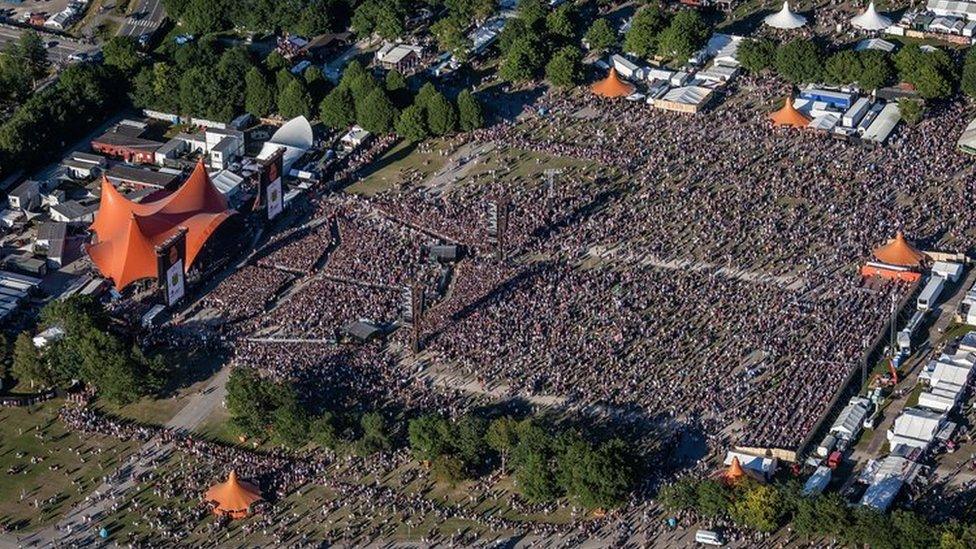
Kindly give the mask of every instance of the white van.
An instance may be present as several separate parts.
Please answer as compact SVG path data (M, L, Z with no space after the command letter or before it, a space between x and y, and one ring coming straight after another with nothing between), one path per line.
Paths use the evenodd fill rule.
M717 532L709 530L698 530L695 535L695 541L701 544L717 546L723 546L724 542L721 536Z

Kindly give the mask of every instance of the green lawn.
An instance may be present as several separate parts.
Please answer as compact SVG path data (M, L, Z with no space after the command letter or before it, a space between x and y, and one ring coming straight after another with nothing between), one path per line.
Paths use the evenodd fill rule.
M56 521L67 509L86 496L100 483L103 476L109 473L138 446L138 442L123 442L113 438L69 433L57 417L62 400L54 400L28 408L0 408L0 469L4 474L0 487L0 523L18 530L32 530Z
M413 172L418 172L425 178L434 173L444 166L446 158L439 153L444 147L442 142L435 140L428 143L430 152L420 152L415 145L402 141L388 151L374 163L376 168L364 178L347 188L347 192L371 196L389 189L404 179L406 174Z

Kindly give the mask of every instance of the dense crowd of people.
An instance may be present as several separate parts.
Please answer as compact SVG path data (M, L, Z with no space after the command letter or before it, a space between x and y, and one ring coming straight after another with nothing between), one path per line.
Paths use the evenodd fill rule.
M669 425L693 425L704 432L712 451L735 443L794 449L810 432L887 318L889 301L905 292L905 285L861 280L855 267L899 228L927 248L967 248L976 231L967 200L976 188L971 166L955 152L953 138L962 128L961 103L939 107L917 127L899 129L886 146L869 149L814 133L770 128L763 108L785 93L772 81L746 77L735 85L745 88L711 113L687 117L628 102L607 102L582 94L545 94L524 121L503 123L446 141L447 172L466 174L431 186L420 172L408 173L394 188L374 196L311 193L308 222L270 236L251 264L224 279L203 303L229 321L248 320L225 334L235 368L253 368L270 378L291 381L307 400L334 398L458 415L499 386L511 396L554 396L571 405L667 418ZM510 522L475 505L442 507L426 495L324 475L334 457L252 453L171 433L152 434L79 411L65 417L80 430L136 429L116 436L159 436L194 457L152 488L189 502L231 463L243 477L254 479L279 502L246 528L263 530L274 542L302 544L299 525L325 521L333 539L351 543L393 536L399 523L418 524L426 517L472 520L490 529L561 535L568 545L588 528L619 528L621 537L660 535L661 525L648 520L641 493L612 521L529 525ZM419 358L406 351L409 330L399 329L384 344L338 345L341 328L358 319L393 328L405 326L404 291L419 283L428 302L417 320L424 352ZM315 514L289 515L288 497L310 483L323 483L336 498L325 498ZM396 452L343 464L362 478L377 478L403 466L406 457ZM383 138L351 156L339 177L348 182L391 144ZM462 243L468 254L446 266L425 255L432 245ZM481 387L434 385L419 374L428 366ZM181 533L167 506L152 510L166 540ZM354 518L335 519L337 500L356 509ZM499 498L488 485L472 498ZM560 160L558 171L547 171L554 157ZM189 529L199 515L184 514Z

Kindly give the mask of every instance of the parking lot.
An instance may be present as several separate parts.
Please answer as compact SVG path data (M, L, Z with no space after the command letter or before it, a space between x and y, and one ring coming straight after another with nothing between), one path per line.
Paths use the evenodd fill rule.
M42 15L46 18L65 9L69 4L71 0L24 0L20 3L16 3L0 0L0 14L3 18L20 23L25 23L31 15Z

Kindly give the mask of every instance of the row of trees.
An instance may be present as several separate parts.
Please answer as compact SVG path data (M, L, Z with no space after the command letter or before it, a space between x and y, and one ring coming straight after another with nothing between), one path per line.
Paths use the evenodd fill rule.
M508 21L498 40L498 46L503 60L498 72L500 78L514 82L525 82L538 78L545 69L545 75L554 85L566 87L579 83L583 77L582 66L583 55L578 45L581 32L580 17L575 5L566 3L551 11L539 0L522 0L519 4L518 16Z
M655 3L643 7L634 16L630 27L625 36L624 47L625 51L647 58L658 56L683 62L705 45L711 32L710 27L697 10L682 10L672 15L662 5Z
M430 83L426 83L412 99L405 80L398 71L389 71L382 83L354 60L346 68L339 83L322 101L320 107L320 119L328 126L339 129L356 123L371 133L384 134L395 130L401 137L410 141L419 141L431 135L442 136L450 134L459 129L468 131L484 126L484 117L481 105L469 90L460 91L455 103L451 102Z
M743 527L765 532L773 532L789 523L797 533L810 539L825 537L838 539L850 546L869 546L876 549L893 549L927 547L954 549L973 546L976 541L976 527L966 527L955 523L934 527L921 515L913 511L899 510L886 514L861 506L852 508L836 492L803 497L801 486L795 481L777 484L761 484L746 478L730 486L716 479L697 480L690 477L685 477L661 489L659 499L667 510L674 512L691 509L706 519L728 518Z
M452 422L436 414L426 414L408 422L408 437L411 449L417 459L430 463L432 472L439 479L452 484L481 474L499 459L503 470L513 469L517 488L526 499L533 502L548 502L564 496L573 498L588 508L610 508L622 504L638 477L626 444L616 438L597 444L583 438L577 431L569 429L557 430L532 418L518 421L510 417L501 417L490 421L470 413Z
M46 49L39 35L33 31L27 31L15 42L10 42L0 53L0 110L21 103L30 93L38 81L42 79L48 74L49 66Z
M167 15L180 23L182 29L189 33L199 35L234 29L241 32L264 33L275 33L286 31L307 36L313 36L325 32L341 30L347 26L351 12L351 3L346 0L163 0Z
M41 310L39 328L60 327L64 332L64 337L44 347L43 353L34 346L31 336L24 331L14 342L12 374L19 382L36 388L65 387L77 379L95 386L101 396L116 404L126 404L146 395L157 393L163 388L167 373L165 363L158 357L149 360L136 345L109 330L107 317L101 305L90 296L73 296L65 300L51 302Z
M234 424L241 432L253 436L265 436L287 447L298 448L311 442L338 452L353 452L363 456L392 448L392 441L386 421L382 414L374 411L361 414L332 411L313 413L300 400L294 388L289 383L273 381L262 377L254 370L245 368L235 368L228 379L226 403Z
M15 165L24 168L35 167L54 158L66 144L82 136L104 120L105 116L119 105L119 96L117 90L119 75L109 67L91 64L75 64L62 71L57 82L41 91L31 93L26 99L0 127L0 167Z
M895 79L912 84L924 99L946 98L952 94L958 79L956 67L951 57L942 50L925 51L913 44L906 44L894 55L878 50L866 50L859 52L847 49L827 55L816 40L798 39L781 44L765 38L744 40L738 51L739 60L747 70L758 73L767 70L773 70L786 80L797 83L824 82L839 85L857 84L865 89L875 89L893 83ZM974 68L974 91L976 91L976 68Z

